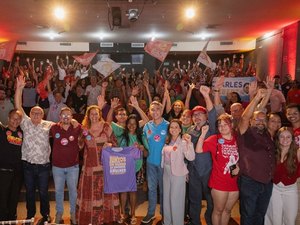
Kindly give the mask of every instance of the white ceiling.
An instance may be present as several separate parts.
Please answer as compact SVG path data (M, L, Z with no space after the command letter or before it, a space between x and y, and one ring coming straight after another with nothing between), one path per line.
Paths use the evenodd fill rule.
M53 40L62 42L66 41L79 42L100 42L99 33L103 33L103 42L147 42L151 37L151 33L157 33L157 38L163 40L192 42L201 40L197 34L204 32L210 35L212 40L254 39L266 33L283 27L300 19L300 0L122 0L0 0L0 41L15 39L19 41L51 41L46 34L53 30L58 36ZM116 6L121 8L122 14L122 26L110 30L108 19L108 5L112 7ZM191 21L185 20L181 13L188 3L193 3L198 9L195 20ZM67 11L67 17L65 21L58 21L53 18L52 10L57 3L63 5ZM141 13L136 22L130 22L126 16L126 11L136 7Z

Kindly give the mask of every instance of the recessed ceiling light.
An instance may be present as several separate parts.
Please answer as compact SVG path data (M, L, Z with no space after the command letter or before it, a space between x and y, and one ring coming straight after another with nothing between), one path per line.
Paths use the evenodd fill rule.
M61 20L65 18L65 10L61 7L57 7L56 9L55 7L54 14L56 18Z
M192 8L188 8L185 10L185 14L186 18L190 19L194 17L195 15L195 9L191 7Z

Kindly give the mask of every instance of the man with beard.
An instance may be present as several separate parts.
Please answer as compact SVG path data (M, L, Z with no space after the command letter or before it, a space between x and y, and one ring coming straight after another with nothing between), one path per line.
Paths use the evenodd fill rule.
M66 182L69 192L70 210L71 220L71 224L76 224L75 214L77 194L77 187L79 172L79 151L78 138L81 132L81 126L73 127L71 123L72 119L72 110L67 107L61 109L60 116L60 122L52 126L50 130L50 136L52 136L54 140L53 142L52 161L52 169L55 187L56 213L55 224L62 224L62 219L64 208L64 187Z
M275 146L267 129L267 118L265 113L260 111L254 111L256 107L264 96L266 95L266 89L259 89L257 94L247 107L241 117L238 129L238 138L237 138L240 157L239 163L240 171L239 183L240 195L240 203L241 225L264 225L264 218L272 192L273 183L272 185L273 172L275 165Z
M208 186L208 182L210 175L212 166L212 162L211 155L208 151L204 153L196 153L196 157L194 161L188 163L189 177L188 189L189 201L189 214L191 221L190 221L192 225L201 225L200 214L201 216L202 200L205 198L207 202L207 209L205 213L205 219L207 224L210 225L212 224L212 217L213 204L210 190ZM204 98L206 104L206 108L199 106L195 106L192 110L192 118L194 125L189 128L187 132L190 135L195 149L199 138L202 132L201 130L202 126L210 124L209 129L207 133L205 139L211 135L215 134L216 126L215 126L217 117L215 109L209 95L210 91L210 88L202 85L200 88L200 92Z
M286 107L286 116L288 120L291 124L293 128L294 131L295 141L299 147L300 149L300 106L296 104L291 104Z

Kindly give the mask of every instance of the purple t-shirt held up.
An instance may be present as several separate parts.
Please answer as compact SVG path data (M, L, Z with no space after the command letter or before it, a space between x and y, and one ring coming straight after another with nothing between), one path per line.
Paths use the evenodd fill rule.
M141 158L141 152L138 148L134 147L115 147L111 148L109 147L102 150L101 162L102 161L104 176L104 193L112 193L129 192L133 192L137 190L135 170L135 160Z

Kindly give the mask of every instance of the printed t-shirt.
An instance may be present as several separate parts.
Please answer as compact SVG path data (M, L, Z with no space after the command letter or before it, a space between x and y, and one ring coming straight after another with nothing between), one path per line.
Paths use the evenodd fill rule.
M219 135L213 135L208 138L204 141L203 148L203 152L211 152L213 163L212 171L211 174L208 185L212 188L223 191L238 191L237 180L237 176L231 177L229 167L236 164L238 162L239 156L237 144L235 136L234 135L232 140L227 140L223 138Z
M75 128L71 125L68 129L69 130L64 130L59 123L54 125L50 128L50 133L53 138L52 164L53 165L57 167L64 168L70 167L78 164L79 162L79 153L78 138L81 131L81 126L79 126Z
M21 129L19 128L15 131L10 130L9 128L4 126L0 123L0 156L1 154L0 161L0 168L7 169L20 169L21 167L21 147L23 140L23 134Z
M117 147L113 148L106 148L102 149L101 161L102 161L104 176L104 193L112 193L129 192L133 192L137 190L135 170L135 160L140 158L140 150L135 147Z

